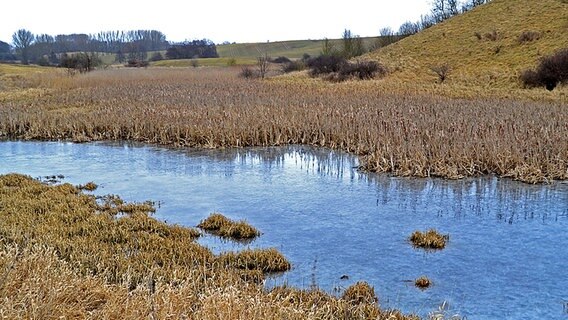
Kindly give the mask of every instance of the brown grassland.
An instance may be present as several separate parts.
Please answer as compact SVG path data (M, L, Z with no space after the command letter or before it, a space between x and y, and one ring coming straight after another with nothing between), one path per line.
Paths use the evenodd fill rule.
M396 311L381 310L377 304L373 288L365 283L358 283L347 290L341 299L315 289L305 290L283 287L266 290L261 281L265 272L279 269L273 266L290 265L279 252L273 249L246 250L239 253L230 252L216 256L194 241L200 234L195 230L159 222L148 215L150 208L147 204L124 203L114 196L99 200L69 184L50 186L22 175L11 174L0 176L0 317L6 319L208 319L417 319L411 316L405 316Z
M546 98L545 89L527 90L533 93L542 92L545 98L541 100L482 97L475 99L441 97L425 92L412 94L356 81L339 84L327 84L318 80L274 79L267 81L251 81L237 78L239 68L151 69L143 70L103 70L73 77L68 77L55 71L21 76L25 85L0 91L0 137L15 139L66 139L75 141L110 140L130 140L182 147L200 147L211 148L307 144L332 148L354 153L360 157L362 168L374 172L387 172L402 176L458 178L482 174L494 174L531 183L568 179L568 112L565 101Z

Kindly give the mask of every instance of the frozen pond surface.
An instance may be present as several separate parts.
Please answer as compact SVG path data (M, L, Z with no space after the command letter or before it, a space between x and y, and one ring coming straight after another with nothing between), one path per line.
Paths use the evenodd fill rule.
M330 292L338 292L360 279L374 285L381 307L394 307L424 316L447 300L451 312L473 319L568 319L568 183L535 186L490 177L453 181L397 178L357 172L357 158L346 154L303 146L225 150L176 150L124 143L0 142L0 173L17 172L35 177L62 174L65 182L77 184L93 181L100 185L97 194L117 194L130 201L152 200L161 203L154 217L172 223L195 226L212 212L218 211L233 219L245 219L264 233L260 238L247 245L224 242L208 235L198 240L216 252L252 247L277 247L293 264L293 270L267 282L268 286L286 283L305 288L314 283ZM414 249L406 240L414 230L426 230L430 227L451 235L446 250L430 253ZM426 274L435 284L429 289L421 292L409 281ZM349 280L341 280L342 275L349 275Z

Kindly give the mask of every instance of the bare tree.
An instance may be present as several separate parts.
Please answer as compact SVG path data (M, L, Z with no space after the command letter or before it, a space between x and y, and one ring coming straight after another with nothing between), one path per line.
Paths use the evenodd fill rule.
M335 50L334 45L328 38L324 38L323 42L321 55L326 56L330 56L335 54Z
M269 70L269 67L270 59L267 54L264 54L264 55L257 58L257 61L258 73L261 78L264 79L266 75Z
M33 42L35 37L34 37L33 33L25 29L20 29L14 33L12 37L13 45L16 49L17 53L21 56L21 60L22 64L28 64L29 54L29 49Z

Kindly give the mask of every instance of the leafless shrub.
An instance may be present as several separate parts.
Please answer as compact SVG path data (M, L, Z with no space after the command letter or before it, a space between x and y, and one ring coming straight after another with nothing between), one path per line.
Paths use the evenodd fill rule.
M540 39L541 37L541 33L536 31L524 31L518 38L518 42L522 44L523 43L535 41Z
M451 71L451 67L447 64L443 64L439 65L430 67L430 70L434 72L438 77L438 79L439 83L443 83L448 77Z
M500 39L500 37L499 33L495 30L492 31L484 34L484 37L488 40L492 41L496 41Z
M250 79L255 77L255 72L248 66L244 66L243 68L242 66L240 73L239 72L239 77L247 79Z
M557 53L545 57L540 60L539 64L535 70L527 70L522 73L520 77L526 87L537 87L541 86L551 91L560 83L568 83L568 48L555 52Z

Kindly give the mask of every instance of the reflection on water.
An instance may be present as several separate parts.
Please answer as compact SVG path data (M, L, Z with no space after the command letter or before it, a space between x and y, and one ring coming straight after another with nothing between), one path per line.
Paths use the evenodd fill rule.
M233 219L246 219L264 233L259 239L246 245L222 241L209 235L198 240L216 252L252 247L277 247L292 261L294 270L266 282L268 286L286 283L302 287L316 284L328 291L337 292L359 280L366 280L374 286L382 306L425 315L447 300L452 312L476 319L566 318L565 307L568 300L568 279L564 275L568 267L568 183L536 186L490 177L451 181L436 179L409 179L362 173L357 170L357 159L347 154L301 146L228 150L179 150L120 143L79 144L34 142L0 142L0 173L19 172L36 177L62 174L67 182L77 184L93 181L101 186L96 194L117 193L127 200L153 200L160 204L156 218L193 227L215 210ZM448 248L440 252L428 253L411 248L406 239L413 231L434 228L451 235ZM409 281L426 274L434 283L431 289L419 291Z

